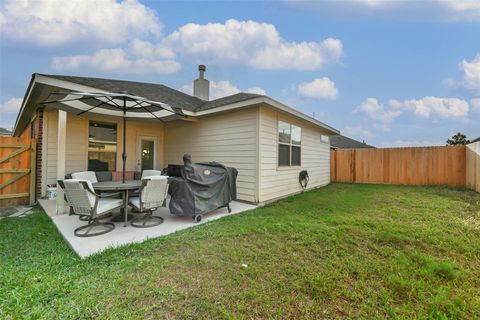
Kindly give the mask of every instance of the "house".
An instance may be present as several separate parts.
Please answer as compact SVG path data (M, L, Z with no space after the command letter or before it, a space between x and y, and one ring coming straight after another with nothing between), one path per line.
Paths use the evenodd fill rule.
M12 132L4 128L0 128L0 136L11 136Z
M477 137L477 138L470 141L470 143L474 143L480 141L480 137Z
M349 149L368 148L376 148L373 146L369 145L365 143L365 141L361 142L339 134L335 135L332 135L330 138L331 149L333 150L338 149Z
M77 116L42 104L52 92L126 92L181 108L186 117L163 122L155 120L129 120L127 126L127 170L161 169L170 164L182 164L182 154L190 153L194 162L215 161L238 169L237 194L239 200L255 203L263 203L302 191L298 178L300 170L307 170L310 178L308 187L312 188L327 185L330 181L329 163L330 151L329 136L340 133L339 131L267 96L247 93L240 93L209 101L209 81L204 78L205 66L199 66L200 76L194 82L194 96L190 95L160 84L95 78L40 74L33 74L14 127L13 136L30 135L37 139L37 171L36 186L37 198L45 196L47 185L55 183L69 173L88 170L99 171L121 171L123 124L120 117L88 115Z

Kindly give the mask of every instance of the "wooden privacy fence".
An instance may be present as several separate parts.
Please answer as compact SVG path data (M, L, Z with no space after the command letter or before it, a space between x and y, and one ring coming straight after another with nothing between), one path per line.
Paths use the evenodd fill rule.
M466 186L466 146L445 146L443 147L427 147L393 148L338 150L331 151L331 180L338 182L349 182L395 184L426 185Z
M26 137L17 138L13 137L0 137L0 207L10 205L33 204L35 201L35 169L36 141Z

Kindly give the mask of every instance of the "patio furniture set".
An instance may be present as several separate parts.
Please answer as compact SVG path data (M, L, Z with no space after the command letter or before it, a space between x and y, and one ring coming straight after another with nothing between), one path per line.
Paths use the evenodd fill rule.
M111 173L89 171L73 173L66 179L57 181L59 185L64 191L71 215L78 215L80 220L88 223L74 230L74 235L80 237L87 237L105 234L115 229L115 222L123 221L125 228L129 224L134 227L143 228L158 226L163 223L164 219L153 214L157 209L166 205L167 196L170 195L169 208L172 214L180 216L191 216L196 223L200 222L204 214L225 206L231 212L229 203L236 199L236 184L237 170L233 168L228 168L216 162L200 163L191 163L190 155L184 155L184 166L170 166L162 171L154 170L144 170L139 180L105 181ZM133 208L130 215L128 211L129 206ZM133 174L134 179L139 174Z

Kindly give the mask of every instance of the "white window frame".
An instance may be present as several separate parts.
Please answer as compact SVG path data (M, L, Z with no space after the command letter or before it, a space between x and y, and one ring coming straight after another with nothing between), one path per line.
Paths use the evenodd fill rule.
M277 155L277 168L281 169L284 168L296 168L301 167L302 163L302 147L301 143L302 139L302 131L303 133L302 127L298 126L286 121L282 120L277 120ZM290 141L289 143L283 142L280 141L279 130L280 126L280 122L282 122L289 125L290 127ZM285 145L289 146L289 164L287 165L280 165L279 160L280 153L279 150L279 145ZM292 165L292 158L293 154L292 150L294 146L300 148L300 163L298 164ZM296 127L300 129L300 144L296 144L292 143L292 127Z

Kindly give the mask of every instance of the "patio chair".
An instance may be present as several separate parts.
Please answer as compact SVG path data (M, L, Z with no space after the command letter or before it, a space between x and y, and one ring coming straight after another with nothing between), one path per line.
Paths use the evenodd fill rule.
M149 177L156 176L160 176L162 175L162 171L158 170L143 170L141 178L142 179Z
M58 182L64 191L68 202L75 214L86 216L88 216L88 224L75 229L74 232L75 236L82 237L88 237L95 236L107 233L111 231L116 227L112 222L101 222L100 220L108 217L112 210L119 209L124 207L124 199L112 198L124 193L110 193L102 195L96 194L93 189L91 182L87 180L77 179L58 180Z
M129 203L136 211L142 213L131 220L131 224L133 227L144 228L156 226L164 222L163 217L153 216L153 211L160 207L165 206L165 202L168 190L168 176L151 176L142 179L142 186L139 191L139 196L130 198Z
M97 183L98 179L95 172L93 171L84 171L82 172L77 172L70 174L71 178L74 179L88 180L92 183ZM88 221L89 219L88 215L82 214L76 214L79 215L79 219L82 221ZM70 208L70 215L75 214L72 208Z
M91 182L92 183L97 183L98 181L96 175L94 171L83 171L85 172L81 172L71 173L72 179L78 179L87 180Z

